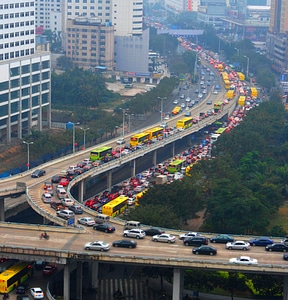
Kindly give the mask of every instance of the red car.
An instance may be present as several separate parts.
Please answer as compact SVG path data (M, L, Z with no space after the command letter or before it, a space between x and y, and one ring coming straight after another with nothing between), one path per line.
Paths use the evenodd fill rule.
M63 186L64 187L68 186L69 184L69 180L68 179L63 177L60 181L59 184Z
M51 275L55 273L56 273L57 269L57 266L55 265L50 264L46 265L42 271L43 275Z

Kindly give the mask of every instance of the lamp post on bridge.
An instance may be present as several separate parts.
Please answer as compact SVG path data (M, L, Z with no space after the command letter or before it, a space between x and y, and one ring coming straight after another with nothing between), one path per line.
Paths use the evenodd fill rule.
M27 170L31 169L30 168L30 145L34 144L34 142L29 142L23 141L23 143L27 145Z
M90 129L91 128L84 128L80 127L81 130L83 130L83 136L84 134L83 139L83 150L87 149L86 148L86 131Z
M160 111L160 115L161 113L160 118L160 120L162 124L163 118L163 100L168 98L166 97L158 97L159 100L161 100Z

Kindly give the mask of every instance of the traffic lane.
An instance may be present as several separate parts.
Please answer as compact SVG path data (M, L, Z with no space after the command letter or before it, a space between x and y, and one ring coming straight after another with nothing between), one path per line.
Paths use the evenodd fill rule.
M184 258L198 260L210 260L215 261L228 262L230 258L246 255L257 259L259 264L286 264L282 258L284 253L270 252L266 251L264 247L251 247L249 251L231 250L225 249L225 244L210 244L217 248L217 255L213 256L205 255L196 255L192 254L193 247L184 246L182 241L178 240L174 244L170 244L158 242L153 242L151 237L146 237L143 239L134 239L137 243L137 247L134 249L119 248L111 247L109 253L114 254L128 254L137 255L145 257L149 257L153 256L158 257L164 257L184 259ZM44 241L39 238L41 232L25 229L12 229L6 228L0 232L0 240L7 246L12 246L29 247L42 249L43 245L46 250L52 249L50 250L80 251L87 252L83 248L86 243L98 240L102 240L106 242L111 243L116 240L123 239L123 231L117 231L111 234L106 234L96 231L91 228L87 230L87 234L76 234L61 232L49 232L50 239ZM93 251L96 254L101 252Z

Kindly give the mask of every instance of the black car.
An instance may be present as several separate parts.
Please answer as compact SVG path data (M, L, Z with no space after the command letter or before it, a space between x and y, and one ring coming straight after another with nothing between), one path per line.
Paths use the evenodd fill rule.
M58 175L54 175L53 177L52 175L51 182L54 183L59 183L62 178L62 177Z
M283 259L287 261L288 261L288 253L284 253L283 255Z
M196 237L188 237L183 240L183 244L186 246L195 246L208 245L208 239L205 237L200 237L194 236Z
M217 249L211 246L206 245L202 245L202 246L197 247L192 250L192 253L195 254L212 255L216 255L217 253Z
M283 243L276 243L268 245L265 248L266 251L271 251L284 252L288 252L288 245L286 245Z
M19 295L17 296L17 300L30 300L29 296L26 294L24 295Z
M22 284L24 285L20 285L16 288L15 292L16 290L16 294L25 294L28 288L28 285L26 284Z
M115 231L115 227L108 223L104 223L100 224L95 224L93 227L94 230L102 231L106 233L111 233Z
M72 205L67 208L72 211L76 214L82 214L83 212L83 210L81 206L79 205Z
M131 240L123 239L121 240L114 241L112 244L114 248L115 247L130 248L136 248L137 244L137 242Z
M220 234L216 236L210 238L210 242L215 243L224 243L226 244L228 242L234 242L234 238L232 236L225 234Z
M144 231L147 237L148 236L152 236L160 234L165 233L165 231L157 228L147 228L149 229L145 229Z
M42 169L38 169L34 171L31 175L32 178L38 178L45 175L46 171Z

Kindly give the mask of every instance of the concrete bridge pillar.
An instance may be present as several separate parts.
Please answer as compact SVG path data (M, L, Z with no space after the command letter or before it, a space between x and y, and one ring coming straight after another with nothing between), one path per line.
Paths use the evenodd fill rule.
M63 296L63 300L70 300L70 268L69 261L64 267L64 287Z
M171 149L172 157L175 157L175 142L173 142L172 144L171 142L172 148Z
M5 214L4 201L4 197L1 196L0 199L0 221L3 222L5 221L5 216L4 212Z
M136 160L135 159L129 163L131 163L131 177L135 177L136 173Z
M90 279L91 277L91 284L92 288L94 288L98 289L99 285L99 280L98 276L99 268L99 262L95 261L94 260L91 264L91 269L90 267L91 274Z
M288 300L288 275L285 275L283 279L284 290L283 291L283 300Z
M76 290L76 296L78 300L82 300L82 285L83 269L83 265L82 261L77 261L77 273Z
M112 183L112 170L109 170L107 173L107 190L111 191Z
M81 180L78 185L78 200L81 204L82 202L83 204L84 192L85 179L83 180Z
M156 167L157 163L157 151L156 149L153 153L153 155L152 162L154 167Z
M173 271L173 289L172 298L173 300L177 300L182 299L182 293L184 280L183 279L183 270L182 270L178 268L174 268Z

